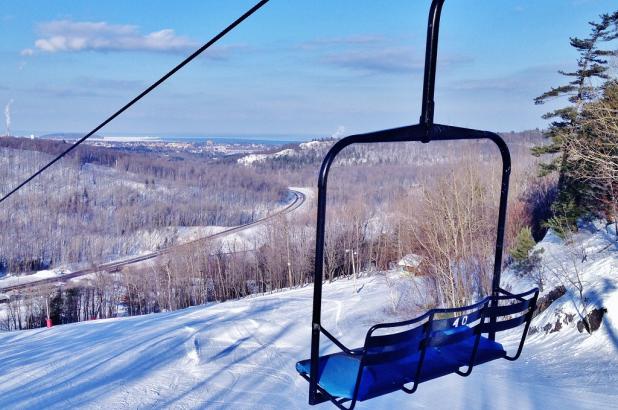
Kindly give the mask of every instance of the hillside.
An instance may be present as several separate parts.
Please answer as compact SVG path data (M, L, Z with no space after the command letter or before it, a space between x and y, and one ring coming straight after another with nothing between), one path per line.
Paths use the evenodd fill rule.
M0 229L5 235L0 235L0 276L5 273L28 273L39 270L56 268L69 264L88 264L105 262L171 245L178 240L182 229L207 226L236 226L260 219L286 199L287 189L278 178L262 176L248 170L186 155L185 159L154 153L138 153L83 145L72 157L55 165L8 201L0 210ZM53 158L65 145L55 141L3 138L0 142L0 178L3 182L0 192L4 194Z
M295 373L295 362L308 357L312 286L304 288L172 312L135 317L94 321L42 329L0 334L0 407L5 409L20 408L257 408L288 409L307 408L307 383ZM552 334L539 331L530 337L521 359L513 363L501 360L477 367L468 379L453 375L423 384L412 397L399 392L358 405L363 409L401 408L475 409L479 408L546 409L586 409L617 408L618 398L618 322L615 317L618 294L618 249L607 240L605 230L592 227L576 236L575 243L589 250L602 243L607 244L584 262L580 269L590 292L590 303L603 305L608 311L599 329L590 336L578 331L574 320ZM392 272L388 277L380 274L360 279L358 293L354 293L352 280L340 280L324 286L323 323L349 345L359 345L366 330L373 323L398 318L390 310L389 295L402 279ZM536 328L554 320L558 311L567 312L572 299L569 292L533 321ZM557 259L571 249L551 234L537 246L544 246ZM512 287L517 285L517 277L508 272L504 275ZM514 347L515 337L504 340L507 346ZM323 352L334 348L323 341ZM327 403L315 408L334 408ZM553 286L549 279L545 293Z

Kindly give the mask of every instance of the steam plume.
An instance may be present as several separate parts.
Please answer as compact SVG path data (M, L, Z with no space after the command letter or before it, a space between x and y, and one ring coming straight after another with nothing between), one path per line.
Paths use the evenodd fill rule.
M335 132L331 135L331 138L336 139L338 139L345 135L345 127L343 126L339 126Z
M6 105L4 110L6 126L6 136L10 136L11 117L10 108L11 104L13 103L13 99L11 99Z

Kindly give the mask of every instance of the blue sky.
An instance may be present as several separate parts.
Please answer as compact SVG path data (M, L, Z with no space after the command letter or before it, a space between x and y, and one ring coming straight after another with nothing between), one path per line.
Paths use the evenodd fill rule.
M346 134L410 124L418 122L428 0L273 0L216 46L104 130L102 133L163 134L325 136L339 130ZM60 1L47 2L4 1L0 10L0 105L4 107L10 102L11 129L24 132L87 132L252 5L256 0L207 0L182 2ZM551 86L562 83L555 71L574 67L577 56L568 45L569 36L588 34L587 22L616 9L615 0L447 0L443 11L436 97L436 122L505 132L546 126L540 116L550 107L534 106L531 100Z

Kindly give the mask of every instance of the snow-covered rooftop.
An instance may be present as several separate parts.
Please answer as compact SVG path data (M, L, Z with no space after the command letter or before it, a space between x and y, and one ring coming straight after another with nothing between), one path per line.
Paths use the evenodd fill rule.
M423 259L423 257L419 255L413 254L407 254L398 262L398 266L406 267L417 268L419 267Z

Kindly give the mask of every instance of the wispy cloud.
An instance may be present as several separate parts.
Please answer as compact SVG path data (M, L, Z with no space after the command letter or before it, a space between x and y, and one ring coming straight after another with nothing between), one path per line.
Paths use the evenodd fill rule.
M326 54L323 58L325 62L336 65L343 68L373 73L393 74L416 73L421 72L424 67L424 60L412 47L393 47L391 48L368 48L356 51L333 53ZM473 59L463 56L444 56L440 58L440 65L449 67L455 65L469 63Z
M417 73L423 70L424 64L424 53L421 48L409 46L411 40L407 38L391 38L380 35L366 34L359 34L351 36L319 38L297 45L299 49L315 51L314 55L320 63L335 67L367 74L402 74ZM440 64L448 66L470 62L472 60L464 56L451 56L440 56Z
M533 66L517 71L502 76L459 80L448 85L451 90L456 91L500 92L525 94L538 93L546 86L551 83L551 79L556 76L557 66L542 65L544 66Z
M77 87L87 89L116 90L125 91L138 88L144 88L147 84L139 80L126 80L118 79L100 78L81 76L73 81L73 84Z
M412 50L405 48L388 48L384 49L368 49L326 54L323 58L324 62L344 68L376 73L395 73L412 72L422 70L422 61L415 59Z
M48 86L44 85L44 86L33 87L20 89L20 91L32 94L38 96L42 96L61 99L66 98L79 98L83 97L90 98L95 97L97 98L110 96L110 92L92 89L69 87L71 86Z
M93 97L100 98L120 96L124 95L132 90L137 91L148 85L142 81L136 80L122 80L84 76L80 76L68 82L51 85L45 84L16 89L16 91L43 96L55 98L64 98Z
M177 35L174 30L169 28L144 34L140 33L139 27L132 25L120 25L103 22L79 22L68 20L58 20L40 24L37 29L42 37L35 41L34 45L37 50L49 53L65 52L98 51L104 52L117 51L180 52L196 47L197 43L189 38ZM32 49L23 49L21 55L32 55Z
M305 49L311 49L322 48L332 46L343 46L366 45L375 44L384 42L385 38L383 36L367 34L365 35L358 35L339 37L327 37L314 39L300 44L298 48Z

